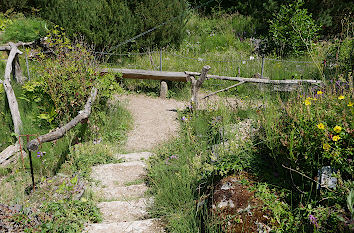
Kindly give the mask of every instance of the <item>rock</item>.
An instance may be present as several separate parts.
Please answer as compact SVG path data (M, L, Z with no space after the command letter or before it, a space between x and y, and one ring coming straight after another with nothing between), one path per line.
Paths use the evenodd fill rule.
M160 98L166 99L165 98L167 97L168 91L168 87L166 82L165 81L161 81L160 86L161 84L160 89Z
M264 205L262 201L258 199L254 196L254 192L249 191L247 186L241 184L241 182L235 177L230 177L222 179L216 186L213 195L212 211L217 221L226 222L222 227L223 232L268 232L270 221L270 211L263 209Z

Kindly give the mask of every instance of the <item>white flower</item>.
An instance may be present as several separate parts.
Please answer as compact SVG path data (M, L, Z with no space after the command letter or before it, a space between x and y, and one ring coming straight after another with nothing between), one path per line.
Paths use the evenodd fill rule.
M242 61L242 64L246 64L246 61Z
M249 56L251 57L248 59L253 60L255 59L254 56Z

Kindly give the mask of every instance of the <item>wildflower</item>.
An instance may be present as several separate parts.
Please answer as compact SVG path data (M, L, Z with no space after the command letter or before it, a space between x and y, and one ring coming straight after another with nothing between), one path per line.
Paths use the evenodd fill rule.
M187 119L184 115L181 119L182 121L186 121Z
M341 133L340 132L342 129L342 127L337 125L332 129L337 133Z
M328 143L324 143L326 144L323 144L323 148L325 151L329 151L331 147Z
M346 99L345 98L345 96L341 95L337 98L340 100Z
M307 106L311 105L311 101L308 99L306 99L304 103L305 103L306 107Z
M317 95L322 95L324 93L321 91L317 91Z
M315 226L316 226L317 229L318 227L318 225L317 220L315 216L310 214L309 217L310 222Z
M317 126L318 128L322 130L325 129L325 125L323 123L319 123Z
M37 158L43 157L46 153L47 152L42 152L38 151L37 154Z
M349 102L347 106L350 107L352 107L354 104L353 102Z
M248 59L253 60L255 59L254 56L249 56L251 57Z
M338 135L334 136L333 136L332 140L335 141L335 142L340 140L341 139L340 136L336 136Z

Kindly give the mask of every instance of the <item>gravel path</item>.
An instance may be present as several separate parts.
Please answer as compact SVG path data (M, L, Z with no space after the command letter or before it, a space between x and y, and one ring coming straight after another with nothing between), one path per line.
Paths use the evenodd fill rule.
M126 144L126 151L141 151L150 150L159 144L168 140L171 136L175 136L178 130L179 125L176 119L177 117L176 109L181 109L187 104L182 102L170 99L164 99L142 95L123 95L125 96L116 97L121 101L125 102L127 109L131 112L134 122L134 129L128 133L128 138Z

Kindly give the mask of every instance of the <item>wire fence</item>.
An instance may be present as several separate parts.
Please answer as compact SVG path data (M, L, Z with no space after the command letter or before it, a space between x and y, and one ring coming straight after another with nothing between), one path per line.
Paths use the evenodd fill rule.
M113 62L108 65L121 68L169 71L200 71L204 65L208 65L212 67L209 73L214 74L236 77L250 77L259 76L277 80L284 79L320 79L320 73L318 67L322 63L318 61L290 60L262 57L255 55L243 56L239 54L217 55L211 54L207 54L202 57L195 54L181 54L174 51L162 50L156 50L139 53L109 53ZM97 53L103 55L106 53Z

